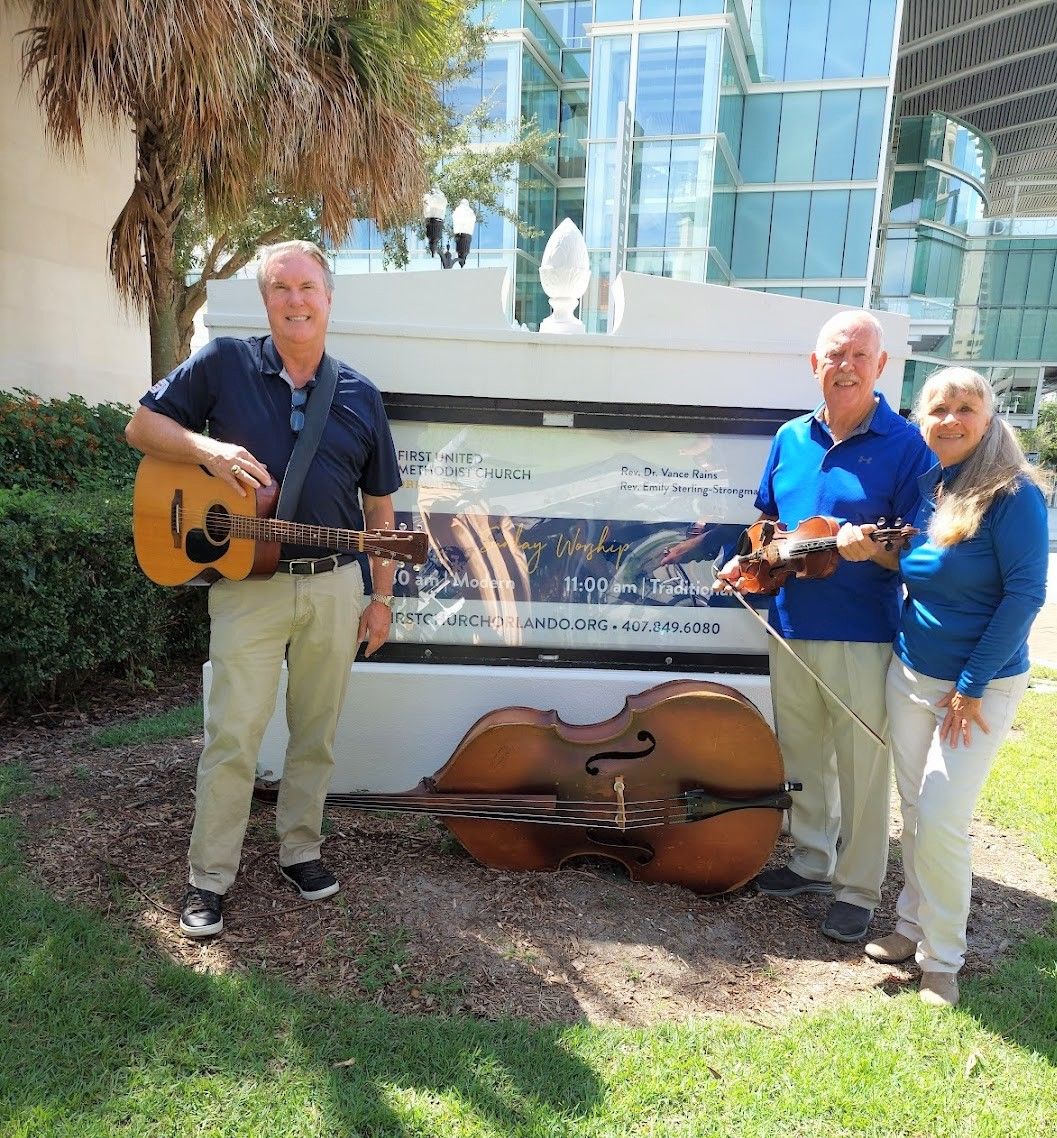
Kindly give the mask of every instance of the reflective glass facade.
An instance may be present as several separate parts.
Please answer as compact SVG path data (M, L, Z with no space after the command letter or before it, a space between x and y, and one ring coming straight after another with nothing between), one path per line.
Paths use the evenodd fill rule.
M533 328L551 311L538 281L539 259L561 208L582 226L586 154L581 141L587 132L587 73L583 65L584 50L574 51L543 12L554 7L563 27L582 36L592 5L581 0L542 6L530 0L478 4L478 18L487 18L495 33L483 58L469 74L448 85L443 93L445 102L460 119L483 105L490 121L470 141L477 146L512 140L519 120L532 121L553 138L535 163L520 165L503 194L502 206L533 232L521 235L508 219L497 213L480 213L466 267L507 267L514 279L511 318ZM336 272L378 272L392 267L385 262L380 234L372 222L360 222L334 258ZM406 235L410 270L438 270L438 261L430 257L425 243L412 231Z
M1005 412L1033 419L1044 374L1057 364L1057 220L1011 221L986 217L988 172L994 157L991 143L965 124L939 114L901 120L889 188L882 250L876 281L876 303L930 322L933 330L908 364L904 379L903 404L909 407L929 373L946 362L962 362L990 376Z
M609 327L609 283L622 269L858 306L866 304L907 312L920 333L905 377L904 408L930 369L945 361L964 361L990 374L1014 413L1032 414L1041 375L1057 372L1057 221L1029 224L987 218L987 178L995 157L990 142L964 124L938 113L890 125L898 0L486 0L477 11L494 29L486 57L473 74L444 92L450 107L464 113L486 102L494 122L474 140L483 145L510 137L518 117L533 119L556 137L537 163L519 168L504 205L540 233L525 237L502 217L482 217L470 264L506 264L515 279L512 318L534 328L549 311L536 274L546 239L563 217L574 219L587 240L593 276L579 313L591 332ZM341 263L379 269L377 233L361 225ZM413 241L412 268L435 265Z
M607 327L609 279L621 268L857 304L866 298L880 189L897 6L895 0L769 0L696 3L638 0L631 3L596 3L591 35L590 109L584 214L595 279L580 313L590 329Z
M891 68L892 43L897 0L759 0L751 5L751 31L759 77L763 81L788 82L872 77L888 79Z
M896 0L491 0L478 6L494 32L483 64L444 93L456 113L487 104L493 121L474 141L483 145L508 138L518 118L533 119L556 137L538 164L521 168L504 204L541 234L524 238L502 217L482 217L469 263L507 265L516 277L512 317L533 328L549 310L535 275L544 243L558 221L570 216L585 233L594 272L580 314L590 331L606 330L609 317L609 281L623 269L862 304L865 295L880 179ZM341 268L381 268L377 234L362 225L341 258ZM412 268L432 265L418 243L412 240Z

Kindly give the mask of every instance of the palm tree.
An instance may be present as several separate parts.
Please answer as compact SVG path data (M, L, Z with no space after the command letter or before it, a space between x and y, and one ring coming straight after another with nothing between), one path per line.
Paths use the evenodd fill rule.
M92 115L136 134L136 175L133 190L112 228L108 262L121 295L149 314L153 376L158 379L179 362L174 244L188 180L201 196L209 223L220 228L241 216L265 186L295 198L318 200L320 229L330 239L340 239L356 217L371 216L383 224L400 215L425 186L416 125L435 110L434 86L467 5L439 0L0 0L30 15L22 53L23 81L35 81L48 136L62 152L80 152L84 120Z

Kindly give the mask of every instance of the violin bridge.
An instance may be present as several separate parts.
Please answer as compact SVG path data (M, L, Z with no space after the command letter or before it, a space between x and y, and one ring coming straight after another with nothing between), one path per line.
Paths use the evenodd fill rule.
M623 776L618 776L614 779L613 788L616 796L617 802L616 818L615 819L617 827L623 832L626 828L627 817L626 813L624 793L624 781Z

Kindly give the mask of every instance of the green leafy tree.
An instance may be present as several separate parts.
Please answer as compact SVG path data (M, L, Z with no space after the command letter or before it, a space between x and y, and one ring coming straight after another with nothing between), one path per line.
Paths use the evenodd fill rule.
M487 106L482 105L461 121L450 120L422 141L422 150L431 185L440 190L452 205L465 198L479 216L485 211L504 217L524 236L536 236L538 232L504 204L506 186L520 167L539 161L555 136L544 131L534 121L522 121L513 128L512 140L483 145L474 143L479 131L492 125ZM407 238L410 231L424 239L424 226L420 208L407 212L394 223L382 229L384 259L398 268L408 264Z
M303 239L322 243L319 199L306 200L263 190L242 216L212 233L202 198L189 181L185 186L184 205L175 238L175 267L179 278L175 286L175 314L178 362L189 355L195 316L205 303L208 281L232 278L253 260L260 246L291 239Z
M23 38L22 78L35 85L48 136L62 152L80 152L85 119L90 116L135 133L136 182L111 231L109 262L120 293L149 316L153 376L165 375L181 358L180 310L185 268L177 255L178 233L189 201L200 201L204 232L224 235L264 203L267 188L277 202L315 202L317 229L330 240L340 241L355 218L369 215L388 225L419 201L425 182L420 143L421 127L437 114L437 84L459 38L467 5L457 0L29 0L30 21ZM18 16L25 12L25 0L2 0Z
M1041 404L1039 411L1037 427L1035 429L1035 445L1033 449L1038 450L1040 457L1040 464L1052 470L1057 470L1057 401L1051 400Z
M175 312L177 361L189 355L195 316L206 301L208 281L232 278L252 261L261 245L297 238L322 242L319 199L304 200L265 190L242 216L216 232L211 232L203 201L189 181L175 239ZM531 123L521 125L514 140L483 149L474 147L470 141L485 113L482 109L460 123L452 123L443 136L420 139L424 176L454 203L465 197L479 214L487 210L509 219L522 234L533 236L536 232L503 204L506 185L520 166L537 161L550 142L550 137ZM408 262L407 239L409 230L422 231L420 198L410 208L400 211L397 220L382 229L385 260L399 268Z
M219 231L210 231L210 220L192 179L184 186L184 204L176 235L176 265L184 283L177 286L176 319L180 359L189 354L196 314L205 302L208 281L232 278L253 260L260 245L295 238L322 241L320 200L292 197L264 188L244 215ZM461 119L440 100L423 107L419 124L419 147L424 182L441 189L453 204L465 197L479 214L486 211L508 218L524 236L538 233L504 205L506 186L520 166L539 161L555 137L527 121L502 130L507 140L483 146L477 141L481 134L498 133L485 103ZM449 4L449 22L443 30L447 53L436 82L439 89L474 70L485 53L488 26L466 20L472 2ZM382 229L384 259L390 264L403 268L408 261L407 240L410 231L423 235L420 199L408 200ZM361 216L371 216L365 205Z
M1057 471L1057 400L1040 403L1036 427L1029 429L1021 429L1016 431L1023 450L1028 453L1037 452L1040 466Z

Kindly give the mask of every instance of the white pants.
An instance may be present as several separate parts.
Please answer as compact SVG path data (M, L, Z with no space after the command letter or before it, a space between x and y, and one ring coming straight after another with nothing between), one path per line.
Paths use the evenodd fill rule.
M877 743L778 644L768 644L776 730L789 780L802 782L803 790L793 794L789 833L796 844L788 866L803 877L833 882L836 899L872 910L877 906L887 865L889 821L889 749ZM889 644L793 640L785 642L882 738L886 728L884 684L892 649Z
M329 573L217 582L209 588L211 684L206 714L205 743L198 767L195 817L189 851L190 883L223 895L235 879L248 819L260 743L274 710L284 656L288 667L286 712L290 736L274 819L280 840L279 861L284 866L317 859L320 851L323 802L333 774L333 739L357 647L356 636L364 601L361 569L355 561Z
M1009 732L1019 702L1028 685L1028 673L992 681L983 695L982 715L991 730L988 734L974 726L971 743L953 748L938 736L947 708L936 708L937 701L954 687L954 681L926 677L893 658L887 677L887 698L897 786L900 794L903 824L902 845L905 885L898 899L896 931L917 943L916 961L924 971L957 973L963 965L972 880L969 829L974 807L997 750Z

